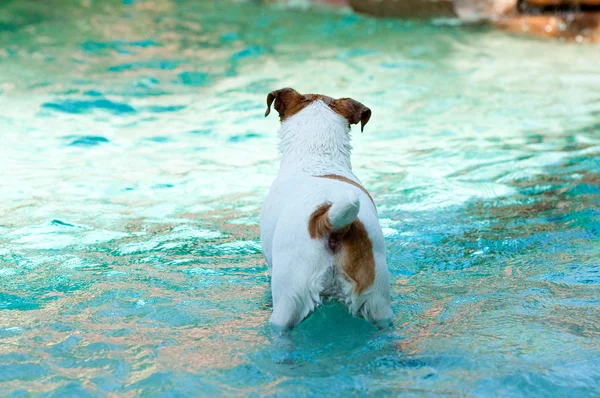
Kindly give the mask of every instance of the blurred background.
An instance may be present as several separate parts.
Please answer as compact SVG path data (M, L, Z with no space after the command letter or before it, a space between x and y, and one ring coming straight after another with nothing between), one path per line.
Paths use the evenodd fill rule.
M598 1L592 0L440 0L190 1L176 0L2 0L0 9L0 396L308 396L339 395L596 396L600 394L600 212L600 53L598 49ZM260 248L257 214L278 169L277 117L264 118L266 93L288 85L302 92L354 98L371 108L374 113L364 133L352 132L354 171L374 196L386 238L396 329L381 333L335 304L326 305L294 331L295 351L287 362L271 343L269 279Z

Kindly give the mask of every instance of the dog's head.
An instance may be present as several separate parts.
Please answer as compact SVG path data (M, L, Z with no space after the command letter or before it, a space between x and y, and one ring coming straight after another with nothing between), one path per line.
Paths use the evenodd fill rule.
M345 98L335 99L324 95L316 94L301 94L291 88L284 88L282 89L273 91L267 95L267 109L265 113L265 117L270 114L271 106L274 101L274 108L279 114L281 122L299 112L314 102L319 100L326 104L332 111L342 116L347 120L349 124L356 124L361 123L361 133L371 117L371 110L359 102L349 98Z

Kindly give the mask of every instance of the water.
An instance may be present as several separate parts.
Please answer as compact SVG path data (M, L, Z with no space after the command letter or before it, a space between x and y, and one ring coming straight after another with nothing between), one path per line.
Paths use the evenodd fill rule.
M291 9L240 2L116 1L21 1L4 2L0 7L0 176L0 395L9 396L241 396L351 395L592 396L600 394L600 74L600 54L596 46L540 41L446 21L419 23L374 20L325 9ZM354 169L374 196L386 234L396 330L382 333L333 304L318 311L295 331L293 361L282 362L271 340L268 278L259 243L258 212L278 166L275 116L263 119L266 93L283 86L335 96L350 96L368 105L374 114L364 134L354 131Z

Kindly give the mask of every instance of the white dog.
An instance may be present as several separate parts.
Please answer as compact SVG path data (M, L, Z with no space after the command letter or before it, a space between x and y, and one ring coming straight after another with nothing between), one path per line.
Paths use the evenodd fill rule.
M371 115L370 109L350 98L336 99L321 95L302 95L289 87L269 93L267 100L267 116L273 103L280 116L280 150L282 157L279 173L262 208L260 223L262 247L271 275L273 310L271 322L274 326L289 330L299 323L320 304L323 298L334 298L344 303L352 314L361 316L382 328L390 325L392 314L390 299L390 290L384 239L373 200L352 171L350 156L350 124L361 123L361 132Z

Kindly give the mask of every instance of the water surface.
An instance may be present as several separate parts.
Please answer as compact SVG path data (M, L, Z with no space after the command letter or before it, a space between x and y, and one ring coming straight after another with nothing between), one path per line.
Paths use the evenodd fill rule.
M240 1L20 1L0 4L0 394L8 396L211 396L438 395L499 396L592 396L600 394L600 76L598 47L535 40L448 21L425 23L373 20L334 10L266 7ZM354 170L375 197L387 241L396 329L382 333L333 304L321 309L294 332L293 363L282 363L271 342L268 276L260 250L257 213L278 168L276 116L263 119L266 93L283 86L334 96L351 96L373 109L373 116L363 135L354 131Z

